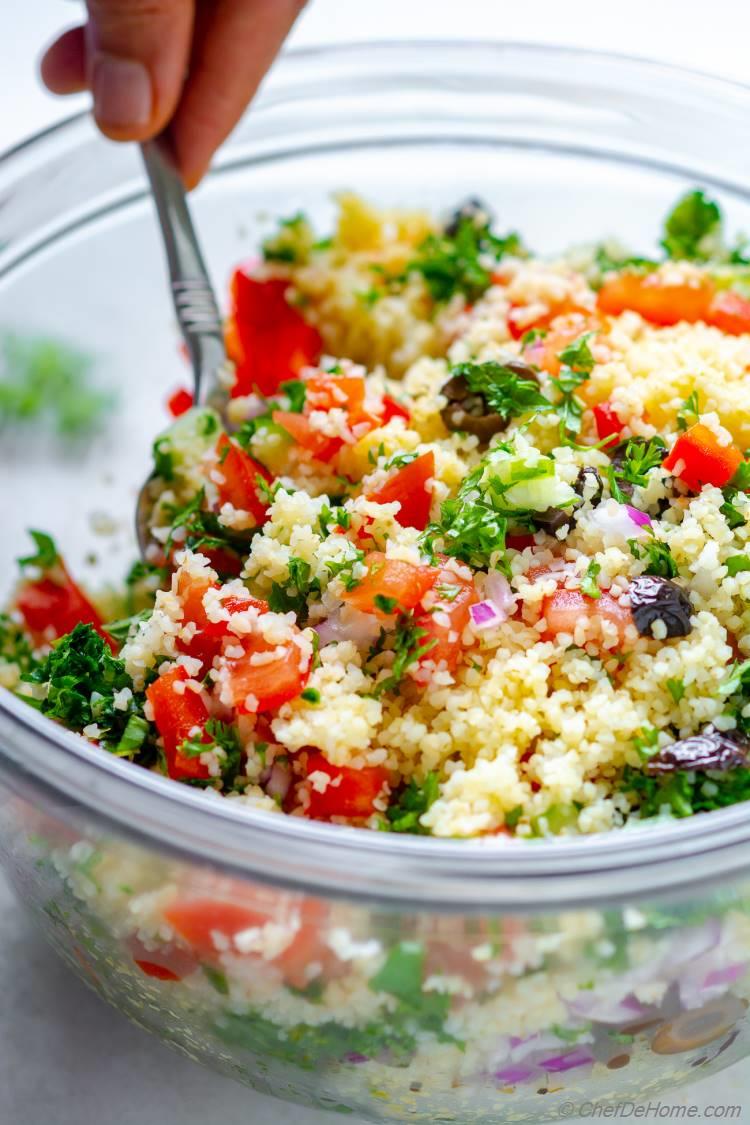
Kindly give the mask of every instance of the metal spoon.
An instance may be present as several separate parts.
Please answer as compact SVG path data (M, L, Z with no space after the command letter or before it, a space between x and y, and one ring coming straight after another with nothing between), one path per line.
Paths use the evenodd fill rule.
M173 302L180 329L189 354L193 372L194 407L210 407L223 414L227 396L219 375L227 363L223 329L216 299L190 215L184 185L175 165L166 139L163 136L140 146L153 195L165 249ZM136 510L136 532L141 554L144 558L151 540L149 524L154 502L150 476L139 491Z

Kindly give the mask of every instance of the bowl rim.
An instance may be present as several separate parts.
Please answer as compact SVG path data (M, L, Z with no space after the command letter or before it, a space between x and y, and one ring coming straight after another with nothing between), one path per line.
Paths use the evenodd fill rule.
M586 903L598 904L717 883L717 869L729 876L750 866L750 818L741 804L676 821L659 821L633 829L615 829L595 835L524 841L427 838L325 824L242 807L241 803L186 786L91 748L83 738L56 725L6 689L0 687L0 767L10 786L30 801L90 819L91 814L115 824L120 834L186 858L292 889L388 905L409 902L444 910L551 909ZM285 50L271 73L285 72L302 62L348 59L363 51L383 55L435 52L514 51L537 59L544 56L609 64L624 71L647 69L694 86L704 83L750 102L750 85L691 68L624 53L525 41L413 39L358 41ZM66 117L0 152L0 169L91 119L86 109Z

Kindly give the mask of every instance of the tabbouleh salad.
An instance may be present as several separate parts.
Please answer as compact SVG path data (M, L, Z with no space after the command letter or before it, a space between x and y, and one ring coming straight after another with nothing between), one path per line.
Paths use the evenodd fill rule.
M692 815L750 797L750 280L750 259L742 242L728 243L717 205L698 190L683 197L667 218L659 256L645 260L609 242L551 260L531 254L517 234L498 234L487 206L471 199L443 223L418 211L379 211L354 195L342 195L334 235L320 240L302 213L281 223L257 259L234 272L226 334L229 356L227 417L193 407L186 390L169 400L176 422L155 442L151 558L132 567L123 596L98 598L78 588L51 537L39 531L0 631L0 683L103 751L254 808L388 831L451 837L583 835L655 817Z

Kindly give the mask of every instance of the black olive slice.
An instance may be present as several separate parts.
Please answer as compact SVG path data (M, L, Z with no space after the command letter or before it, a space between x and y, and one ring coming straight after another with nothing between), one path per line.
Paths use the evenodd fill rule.
M710 725L701 733L672 743L660 750L647 761L645 768L645 773L657 775L683 770L705 771L710 770L729 770L746 764L750 745L742 736L735 732L720 732Z
M629 588L632 617L641 636L653 637L652 627L655 622L661 620L665 625L667 637L687 636L692 630L691 620L692 608L689 598L683 589L669 579L644 574L633 579Z

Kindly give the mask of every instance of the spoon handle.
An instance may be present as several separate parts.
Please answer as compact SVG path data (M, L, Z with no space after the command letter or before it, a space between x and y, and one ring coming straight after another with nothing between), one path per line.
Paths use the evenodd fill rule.
M195 405L221 407L227 397L218 376L227 361L222 323L213 289L193 225L182 180L175 166L166 142L162 137L142 144L142 152L155 203L165 248L174 306L181 332L189 353L193 369Z

